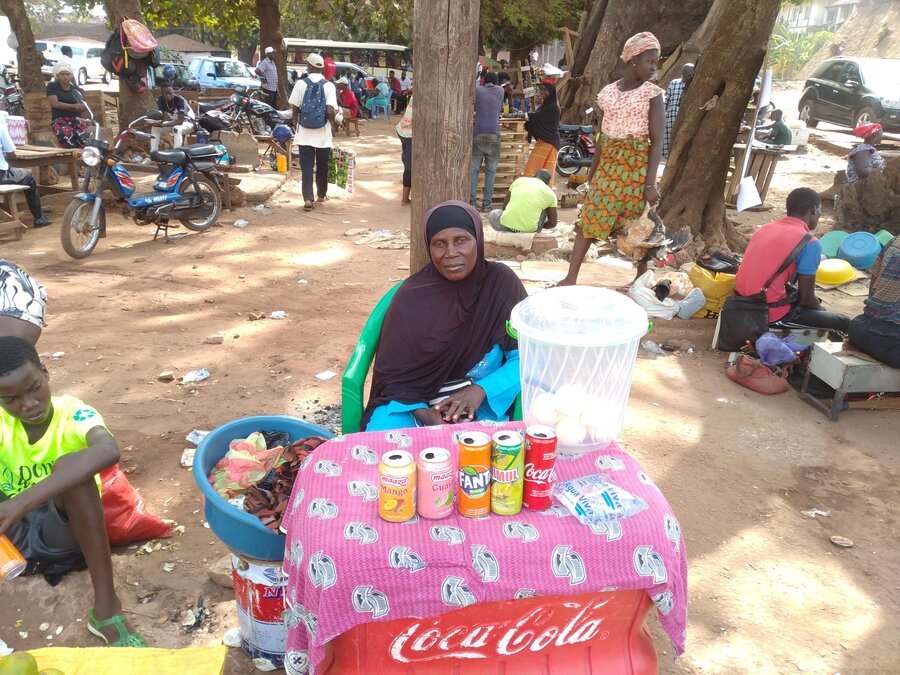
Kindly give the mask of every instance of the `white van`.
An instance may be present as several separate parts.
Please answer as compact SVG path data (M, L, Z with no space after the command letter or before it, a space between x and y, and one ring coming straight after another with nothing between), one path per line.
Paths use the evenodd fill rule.
M48 76L52 75L52 68L60 58L63 58L61 50L62 46L69 46L72 50L72 56L71 60L75 80L78 85L83 86L91 79L97 79L107 81L107 73L101 64L100 57L105 45L98 41L88 40L78 41L53 42L44 40L35 42L39 51L43 51L44 57L43 73ZM42 43L46 43L49 48L41 49Z

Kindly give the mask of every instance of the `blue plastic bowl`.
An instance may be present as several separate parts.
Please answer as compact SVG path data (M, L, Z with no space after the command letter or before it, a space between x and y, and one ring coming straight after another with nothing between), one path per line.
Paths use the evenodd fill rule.
M881 250L881 244L873 234L866 232L855 232L844 238L840 245L837 257L849 261L857 270L864 270L871 267Z
M245 438L255 431L283 431L289 433L292 441L309 436L332 438L334 434L323 428L291 416L275 415L271 416L253 416L231 421L214 429L199 445L194 457L193 466L194 478L204 496L204 513L212 531L230 548L240 554L262 561L282 561L284 556L285 536L266 527L254 516L237 509L220 496L209 483L208 476L213 467L227 453L230 442L236 439Z

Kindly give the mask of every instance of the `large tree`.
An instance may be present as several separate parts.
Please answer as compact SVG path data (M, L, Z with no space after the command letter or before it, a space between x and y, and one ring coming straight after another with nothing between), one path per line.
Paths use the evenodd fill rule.
M713 12L719 15L708 46L701 55L690 86L684 95L673 131L670 153L661 184L662 201L659 211L667 226L676 229L689 228L695 236L694 250L698 251L718 248L743 249L746 241L726 218L724 198L725 182L733 145L752 93L754 81L761 69L770 35L780 6L780 0L717 0Z
M36 50L35 39L26 9L24 0L0 0L0 8L9 20L12 31L15 35L18 45L17 57L19 84L26 93L44 93L44 83L41 68L43 57Z
M281 27L281 14L278 0L255 0L259 19L259 32L260 54L268 46L272 46L275 50L275 60L278 76L279 89L278 98L278 107L283 108L287 106L287 98L289 94L287 90L288 84L285 47Z
M648 30L654 33L660 41L664 57L671 54L682 42L686 41L704 20L714 0L685 0L675 3L664 0L645 0L638 2L631 0L610 0L604 12L598 38L594 42L582 76L562 92L560 104L563 109L563 122L579 122L584 120L584 110L592 106L596 95L602 87L619 78L624 70L624 65L619 58L625 39L638 32ZM583 47L577 43L575 51L583 53ZM590 40L590 34L586 34L586 39Z
M536 47L559 38L559 29L567 25L572 28L577 24L577 20L585 6L585 0L542 0L538 3L533 0L482 0L480 21L481 35L485 46L492 50L496 48L508 49L510 62L527 61L529 52Z
M477 58L478 0L416 0L414 11L414 52L429 57L416 59L416 82L414 107L412 160L413 164L412 186L410 272L415 272L426 264L428 257L424 236L424 215L432 206L449 199L466 199L468 195L472 136L472 114L474 103L474 66Z
M120 129L124 129L130 123L155 106L155 102L152 93L148 90L142 93L135 92L127 82L127 78L119 78L118 114ZM117 29L125 18L143 21L143 16L139 0L105 0L108 21L112 31ZM145 62L139 60L138 75L146 74L146 67Z

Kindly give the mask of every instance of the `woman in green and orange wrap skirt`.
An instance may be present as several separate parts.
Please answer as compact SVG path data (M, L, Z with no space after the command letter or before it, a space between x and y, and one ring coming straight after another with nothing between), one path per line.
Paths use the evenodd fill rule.
M655 205L659 200L659 194L655 186L658 167L661 156L664 127L663 91L652 82L659 57L660 42L650 33L638 33L628 40L623 50L622 58L629 66L623 79L606 86L598 95L596 106L601 116L601 130L589 176L590 187L584 201L576 225L576 236L568 273L558 285L571 285L576 283L580 267L591 244L598 239L608 239L612 233L625 229L642 215L646 204Z

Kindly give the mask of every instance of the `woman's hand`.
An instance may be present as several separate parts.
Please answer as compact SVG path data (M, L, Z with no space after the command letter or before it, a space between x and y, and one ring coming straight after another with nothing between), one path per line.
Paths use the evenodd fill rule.
M660 200L660 195L657 189L654 185L647 185L644 190L644 194L646 202L651 206L655 206Z
M436 408L421 408L411 411L416 420L426 426L433 426L445 424L446 422Z
M473 384L454 392L446 399L433 407L442 417L446 423L458 423L461 417L466 416L471 420L475 420L477 410L486 397L486 393L479 385Z

